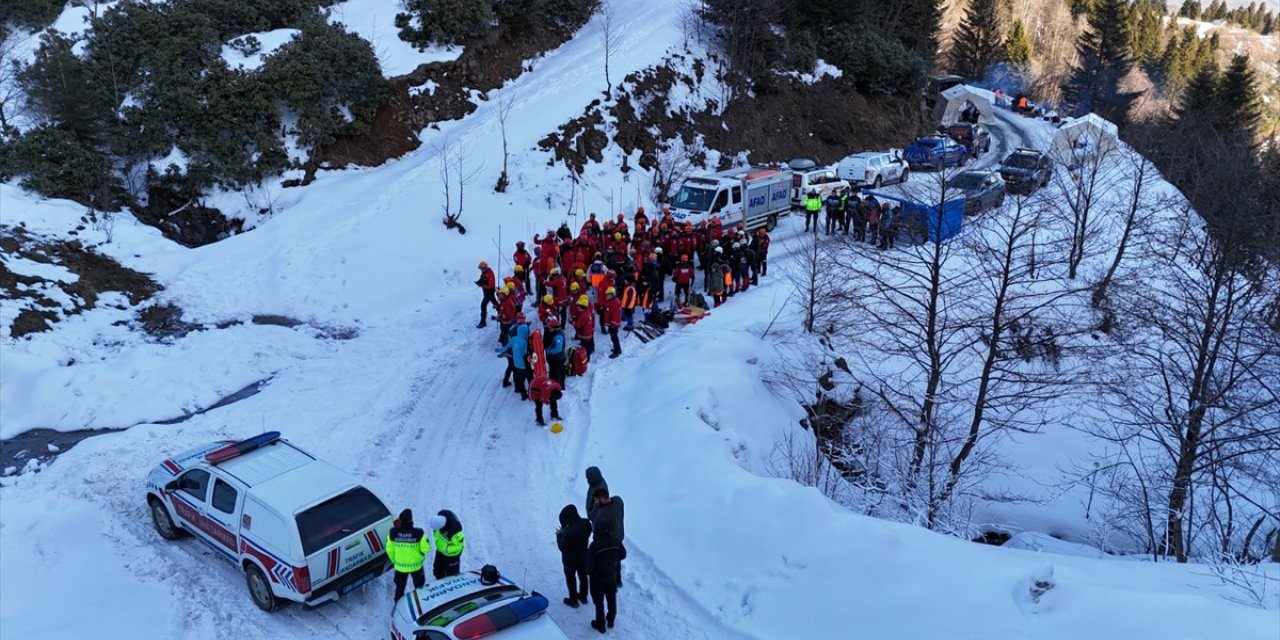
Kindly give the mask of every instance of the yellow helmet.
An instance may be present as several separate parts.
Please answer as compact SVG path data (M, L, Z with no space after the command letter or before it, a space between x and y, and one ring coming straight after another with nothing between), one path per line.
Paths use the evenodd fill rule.
M584 307L589 306L590 302L586 295L583 295L578 298L577 303L580 306Z
M606 295L616 295L616 290L614 287L610 287L606 289Z
M550 305L554 304L555 300L551 294L547 294L543 296L542 300L545 304Z
M577 291L581 288L578 282L573 282L571 283L570 284L570 290L573 291Z
M524 267L520 264L516 264L514 267L514 271L517 273L521 273L524 271Z
M613 236L615 240L620 240L622 237L621 233L617 232L615 232Z
M580 268L575 270L575 276L578 277L584 277L585 275L585 270Z

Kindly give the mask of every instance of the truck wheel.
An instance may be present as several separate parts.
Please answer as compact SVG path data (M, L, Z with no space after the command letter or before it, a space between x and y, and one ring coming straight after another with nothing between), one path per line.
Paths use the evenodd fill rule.
M899 183L907 183L910 173L909 169L904 168L900 178Z
M166 540L176 540L182 537L182 531L172 520L166 508L160 500L154 497L150 497L148 501L154 528L161 537Z
M943 171L945 167L944 160L940 158L936 162L935 170L939 172Z
M1001 207L1004 203L1005 199L1005 194L1002 190L997 196L995 202L994 207L997 208Z
M879 190L882 186L882 177L879 175L877 175L874 182L874 188Z
M773 232L777 225L778 219L778 214L771 214L767 219L765 227L768 232Z
M257 566L249 563L246 568L246 582L251 597L256 605L261 609L268 612L275 611L278 607L278 602L271 590L269 581Z

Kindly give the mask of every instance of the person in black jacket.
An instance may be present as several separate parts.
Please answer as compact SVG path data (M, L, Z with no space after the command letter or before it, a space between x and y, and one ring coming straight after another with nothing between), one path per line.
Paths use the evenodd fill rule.
M589 484L586 496L585 510L588 518L594 518L594 514L596 506L595 498L595 494L597 490L602 488L608 491L608 486L602 475L598 467L592 466L585 469L585 477Z
M588 571L590 579L590 590L595 609L595 617L591 622L591 627L601 633L614 626L617 612L616 598L620 575L620 563L626 556L626 552L620 540L614 537L609 521L602 521L595 529L593 541L588 550Z
M581 516L574 505L570 504L564 507L559 515L560 528L556 532L557 545L561 553L563 569L569 595L562 600L566 605L575 608L588 602L588 588L589 583L587 570L588 550L592 528L591 523Z

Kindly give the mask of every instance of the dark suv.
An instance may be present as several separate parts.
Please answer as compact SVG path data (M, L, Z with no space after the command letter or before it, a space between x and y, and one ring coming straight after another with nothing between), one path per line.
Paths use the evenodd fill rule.
M1052 174L1052 163L1048 156L1039 150L1024 148L1018 148L1005 159L998 170L1004 179L1007 190L1012 193L1020 193L1029 194L1042 187L1047 186Z
M947 135L965 147L971 157L975 158L990 150L991 141L989 132L984 125L973 123L957 123L949 126L946 131Z

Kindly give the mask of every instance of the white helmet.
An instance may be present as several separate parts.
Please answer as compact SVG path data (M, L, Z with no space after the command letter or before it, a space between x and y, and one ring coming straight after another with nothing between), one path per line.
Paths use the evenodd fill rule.
M718 246L717 245L714 249L715 252L718 253L723 253L723 251L722 247Z
M654 251L654 252L658 254L662 254L663 252L663 248L661 247L656 247Z

